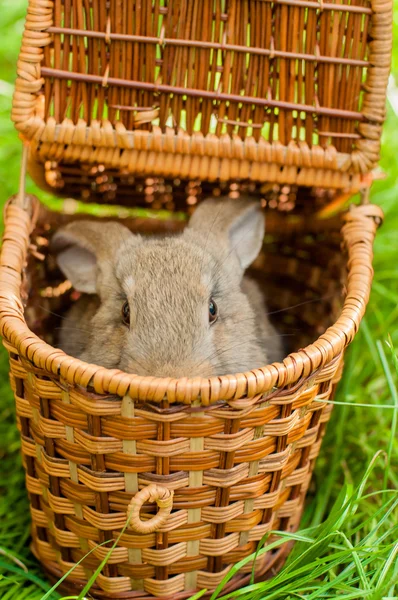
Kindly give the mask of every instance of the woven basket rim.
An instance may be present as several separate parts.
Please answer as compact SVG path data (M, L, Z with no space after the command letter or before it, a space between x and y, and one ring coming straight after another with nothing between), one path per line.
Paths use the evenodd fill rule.
M268 165L267 180L279 183L295 183L299 185L312 185L315 180L330 188L358 189L364 176L374 168L379 159L381 126L384 121L387 84L390 70L392 41L392 0L369 0L369 6L361 7L365 13L370 12L372 38L368 42L368 66L363 89L364 97L362 103L358 129L360 137L355 149L349 153L338 152L332 145L324 148L318 145L310 146L305 142L292 141L286 145L278 141L266 142L262 137L258 143L249 135L245 140L240 135L195 133L191 135L181 129L177 135L173 129L164 132L158 127L153 126L153 131L127 129L120 119L113 125L109 120L94 121L89 126L81 117L76 124L68 117L59 122L53 117L45 118L42 108L37 101L43 88L45 77L51 78L51 69L42 66L43 51L52 41L54 1L29 0L13 102L12 119L17 129L27 140L31 140L35 154L41 161L62 159L65 143L73 148L73 162L101 163L111 167L115 162L135 173L138 168L149 175L149 164L153 167L152 175L162 176L166 157L181 156L181 164L174 172L179 177L188 164L182 164L184 158L189 157L189 172L203 171L205 164L209 180L232 180L231 172L239 173L238 178L262 182L265 175L261 165ZM103 77L91 75L99 85L108 83L108 74ZM58 76L66 77L71 73L59 71ZM124 151L123 157L114 155L116 151ZM139 82L129 81L129 85L139 86ZM42 19L36 18L39 9ZM141 158L137 163L137 152ZM39 146L44 143L46 150Z
M372 246L377 227L382 222L383 212L379 206L367 204L357 206L351 205L350 209L343 217L342 237L348 252L348 268L347 293L339 318L315 342L296 352L290 354L280 363L275 363L247 372L208 378L185 378L177 379L135 375L86 363L70 356L46 343L30 330L26 323L20 293L21 277L29 246L32 227L32 219L25 210L10 201L5 209L5 228L0 270L0 332L6 342L18 350L19 355L50 375L59 375L68 385L94 388L96 393L123 396L127 395L140 400L160 402L167 396L168 401L189 404L200 397L200 404L205 407L221 400L228 401L230 405L239 398L257 396L273 390L276 395L292 393L291 389L283 391L274 389L294 385L299 388L322 367L328 364L332 365L355 335L369 299L373 271L372 266ZM34 215L38 213L38 200L32 197Z

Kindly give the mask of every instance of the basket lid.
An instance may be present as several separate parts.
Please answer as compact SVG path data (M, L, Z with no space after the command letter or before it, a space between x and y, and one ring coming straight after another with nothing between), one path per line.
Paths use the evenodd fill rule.
M392 46L392 0L348 0L343 4L301 0L257 1L187 0L177 3L142 1L139 8L113 0L107 3L93 3L29 0L11 116L23 138L30 142L32 176L43 187L49 187L53 192L89 200L101 198L101 183L108 196L111 188L119 198L136 182L135 177L160 178L172 181L197 180L213 183L236 181L315 187L356 192L378 161Z

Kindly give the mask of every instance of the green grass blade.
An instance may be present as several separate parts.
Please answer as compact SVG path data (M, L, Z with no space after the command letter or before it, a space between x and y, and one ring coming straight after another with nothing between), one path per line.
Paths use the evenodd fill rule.
M392 419L390 436L387 451L387 467L385 471L383 483L383 487L387 489L392 456L397 429L398 409L398 395L397 388L393 380L390 368L381 342L377 341L377 347L387 382L395 408Z
M94 548L88 552L70 569L59 579L57 583L53 585L53 587L40 599L42 600L46 600L50 597L51 593L55 591L64 580L73 572L75 568L81 564L85 559L88 556L93 552L94 552L96 548L100 547L108 543L113 540L109 540L99 544Z

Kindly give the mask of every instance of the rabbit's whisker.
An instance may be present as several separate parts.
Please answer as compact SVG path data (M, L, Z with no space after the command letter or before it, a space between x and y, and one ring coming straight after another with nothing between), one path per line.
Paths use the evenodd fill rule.
M196 364L194 368L198 368L207 362L216 359L225 354L239 348L240 347L246 345L248 339L251 339L251 335L246 338L240 338L240 342L232 345L227 348L219 349L213 353L209 355L203 360L199 363ZM271 340L269 339L284 337L293 337L297 334L293 333L288 334L276 334L271 336L267 336L267 339Z
M309 300L301 302L291 306L266 313L268 316L278 314L296 308L309 304L319 302L326 301L330 299L334 298L340 295L341 294L337 292L332 294Z
M143 371L143 372L147 372L147 370L143 364L135 357L133 357L130 355L127 356L128 360L138 365Z
M197 368L206 362L218 357L224 354L242 346L246 345L247 341L252 339L252 335L250 334L242 338L241 335L239 343L234 343L227 347L228 348L218 349L210 354L198 364L195 365L195 368Z
M45 312L60 319L65 320L68 318L54 312L39 304L38 306L37 304L37 308L39 308Z

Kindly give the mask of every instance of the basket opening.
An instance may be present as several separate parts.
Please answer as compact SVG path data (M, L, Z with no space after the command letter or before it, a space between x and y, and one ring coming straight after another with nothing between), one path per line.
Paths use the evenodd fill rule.
M288 222L277 204L277 209L270 208L269 204L264 207L266 218L266 235L262 251L247 273L260 284L266 298L270 319L282 336L286 353L296 351L317 339L334 321L342 306L342 288L341 281L344 270L344 259L340 250L339 220L337 218L332 227L319 227L320 233L315 232L314 225L302 226L300 232ZM34 232L32 240L43 260L31 257L25 284L25 292L28 298L25 314L28 325L34 332L51 345L56 346L63 315L76 298L76 294L60 272L48 250L48 242L59 225L75 218L96 218L91 215L62 215L45 211ZM184 226L184 221L177 215L171 213L155 219L146 211L141 211L141 217L120 219L131 230L145 235L158 234L177 234ZM187 207L190 196L185 194L184 202Z

